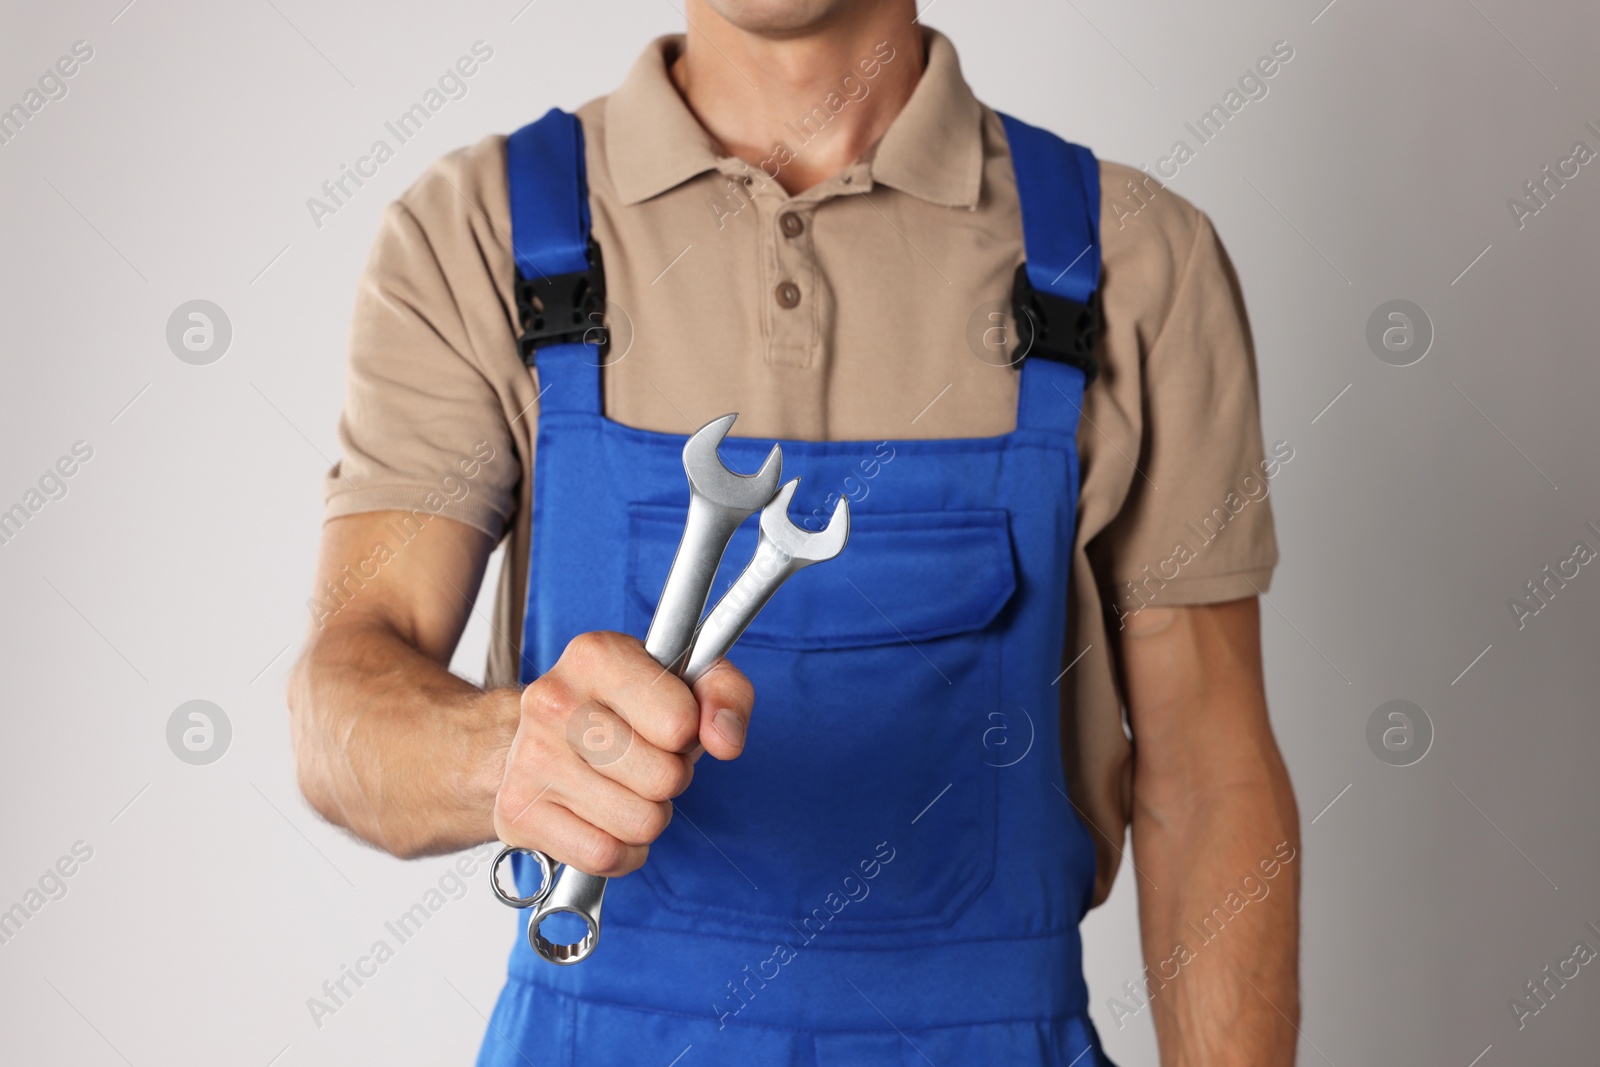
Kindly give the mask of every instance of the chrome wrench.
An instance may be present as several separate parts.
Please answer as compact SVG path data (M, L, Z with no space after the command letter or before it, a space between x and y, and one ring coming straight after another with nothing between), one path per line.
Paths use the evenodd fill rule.
M645 640L646 651L664 668L681 677L713 582L728 543L741 523L773 500L781 473L781 449L775 445L758 471L746 477L725 467L717 449L738 416L730 414L711 421L689 438L682 453L691 493L685 528ZM593 952L600 934L600 916L607 879L566 866L542 900L529 898L534 909L527 935L534 951L549 962L566 965L580 962ZM539 933L542 921L556 913L574 914L584 919L588 930L578 942L556 944ZM506 900L495 881L497 895Z
M840 499L826 529L815 532L796 526L787 515L798 479L784 485L762 511L757 550L744 571L696 631L687 659L674 673L692 685L726 654L784 581L805 567L834 558L842 551L848 539L850 521L847 500ZM528 937L533 948L542 958L557 964L574 964L589 956L598 942L599 920L607 879L566 867L530 921ZM578 915L586 920L588 932L578 943L554 944L538 933L538 924L549 915L562 912Z
M645 640L646 651L662 666L679 673L680 661L689 650L707 602L714 578L732 535L748 517L772 502L781 476L781 449L775 444L755 475L739 475L725 467L717 450L738 415L730 414L712 421L688 439L683 450L683 464L692 491L685 528Z
M812 532L794 524L787 513L798 482L797 478L785 484L760 514L758 546L749 564L701 624L682 675L691 686L730 649L784 581L803 568L836 557L848 541L850 522L847 500L840 498L826 528Z

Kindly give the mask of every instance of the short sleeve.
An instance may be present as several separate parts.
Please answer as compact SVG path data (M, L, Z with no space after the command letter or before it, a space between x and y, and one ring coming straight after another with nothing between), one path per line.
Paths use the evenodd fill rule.
M458 520L499 538L515 508L520 466L501 396L483 366L468 320L480 312L458 306L458 294L476 294L492 306L496 289L481 256L472 253L473 234L463 206L450 207L454 192L430 189L452 180L446 174L425 176L404 200L389 205L358 286L349 344L346 401L339 428L342 459L325 477L326 518L379 510L420 510ZM407 201L414 198L430 222L425 224Z
M1104 574L1111 582L1110 599L1118 617L1150 604L1175 605L1220 602L1265 592L1278 556L1269 496L1273 481L1294 453L1285 442L1264 450L1260 426L1256 364L1238 280L1209 219L1201 214L1168 311L1143 366L1145 440L1127 498L1102 540Z

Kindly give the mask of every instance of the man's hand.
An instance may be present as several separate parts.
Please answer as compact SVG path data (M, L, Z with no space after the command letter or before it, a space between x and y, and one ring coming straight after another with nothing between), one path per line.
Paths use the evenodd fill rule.
M1113 1012L1152 1010L1163 1065L1278 1067L1294 1063L1298 1016L1298 902L1301 861L1297 806L1267 715L1260 659L1258 602L1251 598L1222 604L1144 609L1127 626L1120 649L1135 748L1133 844L1148 987Z
M619 633L585 633L571 641L553 668L522 691L519 726L510 748L494 811L494 828L503 842L544 852L587 873L617 878L642 866L650 845L670 823L673 799L687 788L702 750L724 761L740 755L754 700L749 680L723 660L690 688L655 662L637 639Z
M507 843L536 848L589 873L614 875L637 869L670 815L670 799L686 788L701 749L722 760L740 755L753 701L749 681L721 660L691 689L651 660L638 641L620 634L592 633L574 639L553 669L525 690L484 690L452 674L447 665L468 619L493 543L485 534L449 518L435 517L376 569L362 564L410 513L374 512L334 519L324 526L316 586L322 603L289 690L293 735L301 790L322 816L402 858L453 851L499 837Z

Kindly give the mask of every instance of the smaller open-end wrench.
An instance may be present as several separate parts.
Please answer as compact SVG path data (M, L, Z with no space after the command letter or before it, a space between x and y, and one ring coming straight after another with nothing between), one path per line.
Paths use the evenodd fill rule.
M809 531L792 523L787 512L798 482L797 478L785 484L760 514L758 548L744 571L708 615L696 635L682 678L691 685L730 649L784 581L807 566L834 558L843 550L848 539L850 523L847 500L840 498L825 530Z
M717 449L738 416L730 413L707 424L688 439L681 454L692 493L685 528L644 643L647 652L664 668L680 676L719 566L729 542L739 525L773 499L781 474L781 449L775 444L760 469L753 475L740 475L724 466ZM528 931L530 945L544 960L561 965L577 964L593 952L600 935L600 916L607 879L566 866L542 899L534 901ZM573 914L585 920L587 931L579 941L569 944L552 943L539 932L543 920L557 913Z

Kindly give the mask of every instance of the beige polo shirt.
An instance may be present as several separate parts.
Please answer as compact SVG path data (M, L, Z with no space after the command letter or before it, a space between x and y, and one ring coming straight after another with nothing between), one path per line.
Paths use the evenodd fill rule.
M686 434L724 411L739 411L738 435L864 441L1005 434L1014 428L1019 379L989 312L1008 307L1014 269L1024 259L1019 204L1002 123L966 86L950 41L926 30L926 69L906 106L871 152L837 176L791 198L758 168L724 155L675 91L667 70L683 39L664 37L647 48L617 92L581 107L594 235L603 249L613 352L603 377L606 415L647 430ZM1287 459L1262 452L1253 356L1236 281L1207 217L1136 170L1101 163L1104 335L1096 355L1101 375L1087 392L1079 436L1083 479L1061 688L1065 762L1074 802L1100 845L1100 900L1109 889L1128 818L1131 763L1115 663L1120 616L1145 604L1173 605L1232 600L1266 589L1276 557L1267 481ZM358 291L349 348L348 396L340 428L343 459L325 481L328 518L381 509L427 509L510 541L493 620L488 684L514 685L528 559L538 380L518 357L503 136L494 136L440 159L387 211ZM860 100L886 65L907 60L884 45L791 127L783 149L795 154L828 132L826 119Z

